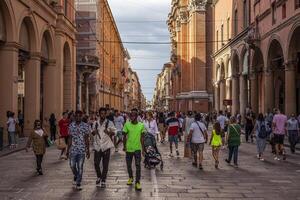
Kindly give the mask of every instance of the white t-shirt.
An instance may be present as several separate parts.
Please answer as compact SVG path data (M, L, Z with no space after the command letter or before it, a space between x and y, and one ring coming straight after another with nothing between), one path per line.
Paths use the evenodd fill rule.
M114 123L117 130L118 131L122 131L123 129L123 125L125 121L123 117L124 116L119 116L114 118Z
M156 136L159 131L158 130L157 124L156 120L153 120L150 122L147 120L144 121L144 126L147 132L153 134L151 135Z
M14 118L10 117L9 118L7 122L8 130L8 132L15 132L16 130L16 120Z
M207 130L205 125L201 122L197 121L198 122L193 122L191 125L190 130L194 131L193 132L191 142L194 143L204 143L206 142L204 136L204 132ZM202 133L199 128L199 127L199 125L202 130Z
M221 115L217 117L217 121L219 122L222 129L224 130L225 126L225 124L228 120L228 118L223 115Z

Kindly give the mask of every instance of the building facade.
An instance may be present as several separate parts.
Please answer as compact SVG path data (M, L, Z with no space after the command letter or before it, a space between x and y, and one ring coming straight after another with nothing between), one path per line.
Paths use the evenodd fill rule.
M6 127L6 112L11 111L24 114L25 135L32 129L33 124L36 119L41 119L44 125L47 126L50 114L54 112L58 118L64 110L74 110L76 102L75 98L76 88L76 60L75 17L74 0L32 0L28 1L0 0L0 92L6 96L0 100L0 126Z
M216 110L222 110L227 109L234 113L240 113L245 114L247 107L251 108L256 113L260 112L264 113L274 108L278 108L287 114L300 113L300 42L299 38L300 28L300 0L262 1L242 1L236 0L228 1L224 0L214 1L215 18L223 20L224 33L229 32L230 38L222 44L215 45L214 54L214 66L213 75L215 99L214 104ZM214 35L215 39L222 37L222 23L215 23L214 27L215 31ZM225 14L224 5L231 6ZM232 106L226 104L231 101ZM225 30L227 26L230 30Z
M206 112L212 107L212 102L213 98L212 93L212 84L211 77L212 61L211 57L212 51L212 14L211 2L206 0L172 0L172 6L168 21L169 30L171 35L172 47L172 55L171 59L174 64L174 67L172 77L172 90L173 97L171 109L175 111L181 111L185 112L191 110Z
M94 112L98 109L97 100L99 97L98 89L100 65L99 58L100 50L100 45L97 41L99 27L97 22L99 19L100 13L98 1L94 0L84 1L80 0L76 0L76 10L77 12L76 19L77 35L76 33L77 45L77 87L76 104L78 110L83 110L87 114Z
M99 90L99 100L97 101L99 106L109 107L114 108L120 110L124 110L124 86L126 78L124 75L125 65L126 60L128 55L127 51L124 47L116 24L112 13L107 0L97 0L100 7L99 26L98 30L100 30L97 38L99 39L100 46L99 50L100 54L99 56L101 68L99 74L100 85Z
M153 98L153 108L158 111L168 111L170 110L171 94L171 76L173 68L173 63L170 62L165 64L161 73L157 75L156 86Z

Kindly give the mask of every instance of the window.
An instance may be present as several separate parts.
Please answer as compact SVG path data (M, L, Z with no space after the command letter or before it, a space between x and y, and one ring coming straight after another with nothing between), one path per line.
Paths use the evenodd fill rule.
M286 17L286 6L285 2L282 6L282 19L285 19Z
M64 11L66 17L68 14L68 0L65 0L64 3Z
M272 24L273 26L276 22L276 7L275 3L276 2L272 3L271 7L272 15Z
M221 46L225 45L224 44L224 26L222 23L221 28Z
M228 18L227 21L227 40L231 39L230 38L230 18Z
M234 13L234 35L236 36L238 33L238 10L236 9Z
M243 22L244 28L248 27L249 23L249 19L248 16L249 18L248 2L249 1L245 0L243 2L243 14L244 14L243 18Z
M295 0L295 9L296 9L300 8L300 0Z

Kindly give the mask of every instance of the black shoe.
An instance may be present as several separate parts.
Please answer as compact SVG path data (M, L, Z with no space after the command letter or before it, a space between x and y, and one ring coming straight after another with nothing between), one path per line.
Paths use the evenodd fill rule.
M100 185L101 179L99 178L97 178L96 183L96 185Z
M226 161L229 165L230 163L231 162L227 159L225 159L225 163Z
M197 167L197 163L195 161L194 163L193 161L192 166Z
M176 150L176 155L179 156L179 152L180 151Z
M101 181L101 188L106 188L106 182L105 181Z
M203 168L201 164L199 164L199 169L202 170L203 170Z
M81 184L77 184L76 186L76 190L80 190L78 191L82 190Z

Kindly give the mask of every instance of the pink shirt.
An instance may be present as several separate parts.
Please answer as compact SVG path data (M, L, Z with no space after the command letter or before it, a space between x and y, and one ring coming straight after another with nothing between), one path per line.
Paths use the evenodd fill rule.
M276 114L273 119L273 124L275 124L274 133L274 134L278 134L283 135L285 134L285 125L287 121L287 116L286 116L282 114Z

